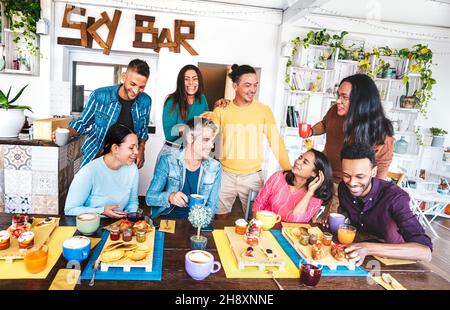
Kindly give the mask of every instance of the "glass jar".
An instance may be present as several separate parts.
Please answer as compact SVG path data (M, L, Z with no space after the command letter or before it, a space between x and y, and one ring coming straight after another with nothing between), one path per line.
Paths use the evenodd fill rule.
M317 234L311 233L309 236L309 244L312 245L316 244L318 240L318 238Z
M124 242L128 242L132 240L132 230L133 229L129 228L125 230L124 230L122 234L123 234L123 238L122 236Z
M394 152L400 154L406 154L408 149L408 143L404 138L404 136L401 136L401 139L395 142L394 148Z
M327 232L323 234L322 241L323 245L328 246L330 246L332 242L332 237L334 236L330 233L327 233Z
M110 228L110 238L112 241L116 241L120 239L120 231L119 226L115 225Z
M300 238L300 244L304 246L307 246L309 244L309 240L310 236L308 235L301 235Z
M146 240L146 231L142 229L140 229L136 231L136 238L137 242L145 242Z

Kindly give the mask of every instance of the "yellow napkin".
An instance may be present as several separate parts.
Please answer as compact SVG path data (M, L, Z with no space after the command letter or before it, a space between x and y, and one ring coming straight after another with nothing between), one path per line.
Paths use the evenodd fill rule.
M174 220L167 220L161 219L160 224L159 231L170 233L175 233L175 229L176 221Z
M243 270L239 270L236 261L224 232L224 230L214 230L213 233L214 240L218 251L222 266L225 272L227 278L271 278L271 275L267 274L264 270L259 270L258 267L247 267ZM286 263L285 270L279 270L278 268L272 267L266 268L273 271L274 278L299 278L299 270L293 263L270 232L267 232L267 236L272 239L272 243L276 252L281 253L283 259Z
M389 276L392 280L392 285L390 285L383 280L381 276L372 276L372 279L377 283L387 290L407 290L404 286L399 283L396 279L389 274L388 274Z
M374 256L374 257L385 265L387 266L394 265L401 265L414 264L417 262L412 260L393 259L386 258L377 256Z
M59 258L62 252L62 244L64 240L72 236L76 232L76 227L70 226L66 226L64 227L57 227L51 236L49 243L49 253L47 266L44 271L34 274L30 273L26 270L25 265L23 260L16 260L12 263L7 263L3 260L0 260L0 279L45 279Z
M101 241L101 238L97 238L89 237L89 238L91 241L91 250L95 248L94 247Z
M60 269L57 273L50 287L49 286L49 290L73 290L77 283L79 279L81 272L81 270L73 269Z

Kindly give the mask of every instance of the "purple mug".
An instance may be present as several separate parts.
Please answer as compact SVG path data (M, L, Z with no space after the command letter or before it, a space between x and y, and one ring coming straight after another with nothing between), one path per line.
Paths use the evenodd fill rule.
M209 252L201 250L193 250L188 252L185 256L185 268L187 273L195 280L202 280L208 277L210 273L216 273L221 269L221 265L219 261L214 261L214 257ZM217 267L217 269L214 269L215 264Z
M341 214L337 213L330 213L328 218L328 222L330 229L333 234L336 234L340 225L345 223L345 216Z

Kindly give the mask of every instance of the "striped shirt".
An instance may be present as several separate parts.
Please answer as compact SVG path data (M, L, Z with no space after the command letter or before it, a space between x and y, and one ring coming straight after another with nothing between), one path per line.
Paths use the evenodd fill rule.
M310 221L313 216L318 212L322 204L322 200L314 197L311 198L305 214L293 214L292 212L299 201L300 203L307 191L304 189L292 192L288 184L285 179L285 173L282 171L277 171L267 181L259 193L253 205L253 212L261 210L268 210L280 215L283 222L301 222L305 223Z
M92 92L81 115L76 119L70 122L69 126L75 129L79 135L87 135L86 140L81 150L83 155L81 167L91 161L104 146L104 139L109 128L117 122L120 112L122 107L118 100L118 90L122 84L100 88ZM134 128L139 140L147 141L148 137L148 128L151 105L151 98L145 93L141 93L136 99L131 108Z

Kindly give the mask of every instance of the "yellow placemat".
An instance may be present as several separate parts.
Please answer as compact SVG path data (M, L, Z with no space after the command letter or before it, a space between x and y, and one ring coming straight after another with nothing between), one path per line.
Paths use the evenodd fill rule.
M394 278L389 274L389 276L392 280L392 285L387 284L389 283L384 282L381 276L372 276L372 279L377 283L387 290L408 290L402 285Z
M243 270L239 270L235 258L225 235L224 230L214 230L213 233L214 240L218 251L222 266L225 272L227 278L270 278L272 277L263 270L260 270L256 267L247 267ZM276 251L282 255L285 262L286 262L286 266L285 270L279 270L278 268L270 267L268 269L272 270L275 278L299 278L299 270L292 262L273 236L269 233L268 235L273 239L272 242Z
M393 259L386 258L377 256L374 256L374 257L385 265L387 266L394 265L401 265L414 264L417 262L412 260Z
M163 218L160 222L160 226L159 231L165 232L168 233L175 233L176 220L163 220Z
M49 243L49 251L48 262L47 266L44 271L34 274L27 272L23 260L16 260L12 263L7 263L1 259L0 264L0 279L45 279L50 271L56 263L60 256L62 252L62 244L64 240L72 236L76 232L76 227L70 226L63 227L57 227L51 236Z
M60 269L57 273L50 287L49 286L49 290L73 290L79 279L81 272L81 270L73 269Z
M101 238L97 238L89 237L89 238L91 241L91 250L95 248L94 247L101 241Z

